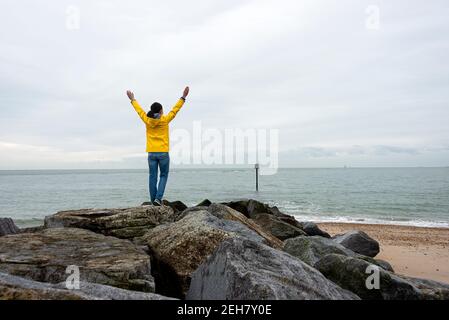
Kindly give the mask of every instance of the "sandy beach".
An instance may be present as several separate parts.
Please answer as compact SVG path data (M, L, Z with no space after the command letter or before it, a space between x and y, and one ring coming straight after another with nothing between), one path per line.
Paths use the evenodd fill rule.
M384 259L391 263L396 273L410 276L430 279L449 283L449 228L434 228L388 225L376 225L362 224L340 223L320 223L319 226L333 236L351 230L361 230L365 232L380 243L381 250L379 254L376 258Z

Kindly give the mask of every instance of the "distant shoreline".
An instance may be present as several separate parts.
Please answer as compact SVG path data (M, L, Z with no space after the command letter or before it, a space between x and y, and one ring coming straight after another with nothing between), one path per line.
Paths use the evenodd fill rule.
M354 166L343 167L342 165L338 167L279 167L280 170L291 169L311 170L318 169L449 169L449 166L368 166L364 167ZM114 171L143 170L148 170L148 168L143 167L141 168L72 168L54 169L56 168L48 169L0 169L0 172L13 171ZM234 167L222 166L205 166L199 167L191 166L182 166L182 167L173 165L173 169L178 170L193 170L191 169L200 170L227 169L232 170L253 170L253 164L249 164L245 166Z

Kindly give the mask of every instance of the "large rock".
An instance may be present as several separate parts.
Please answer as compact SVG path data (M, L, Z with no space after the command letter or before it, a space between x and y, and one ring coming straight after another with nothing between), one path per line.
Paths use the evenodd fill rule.
M125 239L129 239L141 236L150 229L160 224L173 221L176 215L171 207L165 206L140 206L142 207L119 209L87 209L66 211L62 211L45 218L45 228L64 227L81 228L106 235L109 235Z
M97 234L87 230L72 228L53 228L34 233L24 233L2 237L0 244L0 272L23 277L42 282L60 283L66 280L69 275L66 271L68 266L74 265L79 267L81 281L103 284L133 290L150 292L154 291L154 280L151 274L150 257L142 250L129 241Z
M232 238L224 241L207 261L206 261L194 272L189 290L187 294L187 299L196 300L204 299L217 300L255 300L278 299L300 300L311 299L315 300L330 299L359 299L356 295L339 287L327 279L316 270L297 259L281 251L275 250L263 244L239 238Z
M241 213L247 217L249 217L248 210L248 205L249 199L244 199L240 200L227 202L223 202L222 204L227 206Z
M263 237L268 244L274 247L281 248L283 245L282 241L281 241L254 221L251 219L249 219L241 213L225 205L216 203L212 203L208 206L196 206L188 208L176 216L175 221L179 221L188 215L195 212L202 211L207 211L218 218L231 221L236 221L255 231L257 233Z
M241 200L226 202L221 203L233 209L238 211L244 215L249 218L255 218L259 214L264 213L276 215L284 215L275 207L271 207L265 204L253 199L243 199Z
M77 290L65 290L59 287L55 284L43 283L3 273L0 272L0 300L96 300L96 297L89 295Z
M255 232L264 238L264 242L269 245L275 248L279 249L283 247L283 243L279 239L268 232L262 227L253 220L248 218L239 212L227 206L221 204L213 203L208 208L208 212L221 219L239 222Z
M162 202L163 206L167 206L172 208L173 209L175 213L179 213L188 208L187 207L182 201L175 201L171 202L165 199ZM149 201L146 201L142 203L141 206L154 206L156 207L153 203Z
M196 206L199 207L207 207L211 205L213 203L210 200L206 199L204 199L204 200L197 204Z
M416 286L402 278L381 268L376 269L379 276L379 287L370 289L367 285L367 281L371 285L376 283L368 278L375 275L374 271L367 268L373 265L364 260L358 258L335 254L330 254L325 256L314 265L323 275L340 286L355 293L363 299L372 300L415 300L424 298L421 291Z
M301 228L307 235L312 236L319 236L327 238L331 238L331 236L326 232L321 230L316 223L312 222L299 222L299 224Z
M140 240L147 244L154 259L153 266L157 292L168 296L183 297L189 286L191 274L215 249L224 239L236 237L240 237L262 243L266 243L275 247L279 247L283 244L277 239L263 233L259 226L239 213L229 208L210 205L213 213L206 210L199 210L191 211L180 220L169 224L161 225L147 232Z
M399 276L409 282L415 286L421 291L421 295L422 299L431 300L449 300L449 284L443 283L436 281L426 279L412 278L414 277Z
M253 219L257 217L257 215L267 213L269 213L269 209L268 211L269 206L256 200L250 199L248 202L247 208L248 216Z
M186 216L193 212L200 211L207 211L208 209L208 207L206 206L193 206L195 207L190 207L186 209L180 213L178 213L175 219L175 222L180 220Z
M257 215L254 221L258 224L264 229L271 233L273 235L281 240L284 240L302 235L306 235L306 233L301 229L291 224L287 223L272 215L263 213Z
M339 244L334 242L330 239L318 236L300 236L298 237L292 238L285 241L283 250L288 253L298 258L309 265L313 266L323 257L328 254L333 253L345 255L354 257L355 253Z
M365 260L370 263L377 265L389 271L393 271L392 267L387 262L358 254L336 242L330 239L319 236L299 236L294 238L288 239L284 242L284 251L300 259L311 266L315 266L318 261L326 255L333 253L352 257L356 257Z
M2 236L10 234L15 234L19 232L19 228L16 226L11 218L0 218L0 236Z
M54 284L39 282L3 273L0 273L0 300L169 300L174 299L151 293L132 291L104 285L80 281L79 289L68 290L65 283Z
M301 228L301 227L297 220L293 216L282 213L276 206L270 206L259 201L252 199L241 199L241 200L226 202L222 202L221 204L225 205L241 213L247 217L252 219L256 219L260 214L266 214L271 215L282 221L292 225L296 227Z
M273 220L277 220L291 225L302 230L302 226L293 216L282 213L276 206L270 206L253 199L242 199L242 200L227 202L221 203L241 213L247 217L253 219L257 219L261 215L271 215Z
M181 201L175 201L171 202L167 200L164 199L163 201L163 205L171 207L174 211L175 213L179 213L187 209L187 206Z
M296 220L293 216L283 213L279 210L277 206L268 206L267 204L266 209L268 214L271 214L277 217L282 219L285 218L292 218L294 221L295 226L297 222Z
M380 250L379 243L375 240L370 237L363 231L358 231L354 230L341 235L336 235L333 239L345 247L357 253L370 257L374 257L378 254Z

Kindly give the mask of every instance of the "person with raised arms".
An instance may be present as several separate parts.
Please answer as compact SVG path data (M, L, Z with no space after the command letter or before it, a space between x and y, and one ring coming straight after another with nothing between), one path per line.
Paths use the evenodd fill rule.
M139 116L145 124L146 128L146 151L148 154L149 176L149 186L150 200L153 205L161 206L164 193L168 178L170 161L169 152L169 124L175 117L184 104L190 88L186 87L181 98L177 102L168 114L164 114L163 107L160 103L156 102L152 104L148 113L145 112L135 98L134 93L128 90L127 95L130 100L132 105ZM159 184L157 183L159 169L160 171L159 180Z

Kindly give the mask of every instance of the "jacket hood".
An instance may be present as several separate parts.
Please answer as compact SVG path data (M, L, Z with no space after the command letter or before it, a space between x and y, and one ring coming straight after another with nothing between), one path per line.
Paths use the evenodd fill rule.
M160 116L157 118L149 118L149 124L148 122L149 127L154 128L160 125L161 125L161 117L159 113L158 115Z

